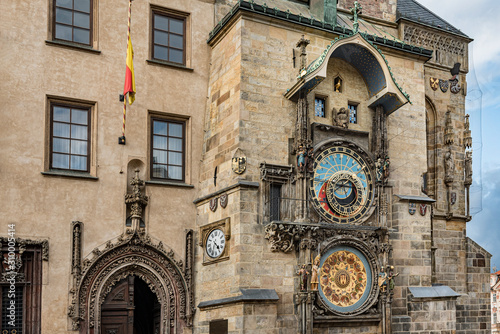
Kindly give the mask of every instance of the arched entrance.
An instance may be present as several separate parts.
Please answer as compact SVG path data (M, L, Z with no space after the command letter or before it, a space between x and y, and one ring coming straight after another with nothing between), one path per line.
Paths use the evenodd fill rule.
M108 294L105 298L101 308L101 333L110 334L147 334L160 333L161 306L157 297L143 280L133 275L130 275L117 283Z
M185 264L175 257L174 251L168 249L161 242L155 243L149 236L137 233L120 236L114 244L110 240L102 250L97 249L93 251L94 259L83 261L82 274L74 291L72 301L69 307L69 315L73 321L73 328L83 334L178 334L183 333L185 328L191 326L194 309L191 285L191 261ZM192 240L189 232L189 242L186 248L191 249Z

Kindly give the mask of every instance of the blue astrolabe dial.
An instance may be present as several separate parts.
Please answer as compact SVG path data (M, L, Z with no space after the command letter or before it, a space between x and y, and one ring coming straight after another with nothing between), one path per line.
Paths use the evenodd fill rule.
M373 197L373 186L372 175L366 162L360 154L349 148L340 146L338 147L330 147L319 154L314 163L314 174L312 179L310 188L313 204L315 208L323 218L330 222L344 224L357 222L364 217L371 204Z
M211 231L207 238L206 245L206 251L208 255L212 258L216 258L220 256L223 252L225 247L225 235L223 231L219 229L213 229L215 230Z

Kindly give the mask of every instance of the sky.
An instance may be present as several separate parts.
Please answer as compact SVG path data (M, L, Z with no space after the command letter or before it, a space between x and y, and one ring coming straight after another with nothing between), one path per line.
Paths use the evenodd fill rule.
M500 269L500 142L496 141L500 128L500 37L500 0L416 0L421 4L475 40L469 46L469 73L467 77L468 93L466 99L466 112L471 115L470 120L473 139L473 173L474 183L471 187L472 219L467 225L467 235L493 255L490 267Z

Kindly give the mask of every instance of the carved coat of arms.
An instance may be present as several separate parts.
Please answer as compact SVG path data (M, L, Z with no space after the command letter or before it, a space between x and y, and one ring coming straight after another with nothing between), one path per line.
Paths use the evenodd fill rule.
M456 94L460 92L461 86L459 83L458 79L455 78L454 80L450 80L450 91L454 94Z
M220 196L220 204L222 208L226 208L226 207L228 203L228 195L225 193Z
M438 89L439 85L439 79L431 77L430 80L430 86L435 92Z
M449 85L449 81L445 80L439 79L439 86L441 90L443 93L447 92Z
M233 157L232 160L232 170L237 174L241 174L245 171L246 167L246 158L244 157Z
M212 212L215 212L217 209L218 198L217 197L213 197L215 198L210 199L209 203L209 207Z
M427 208L427 204L420 204L419 207L419 209L421 216L425 216L426 214Z
M410 215L414 215L416 211L416 203L411 203L410 201L409 206L409 211Z

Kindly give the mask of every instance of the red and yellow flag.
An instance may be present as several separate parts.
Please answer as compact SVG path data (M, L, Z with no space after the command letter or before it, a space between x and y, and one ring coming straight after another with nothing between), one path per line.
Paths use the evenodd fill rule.
M135 98L136 89L135 84L135 79L133 63L133 51L131 39L129 34L128 39L127 53L126 62L126 71L125 78L124 91L123 95L128 94L128 99L130 106L134 102Z

